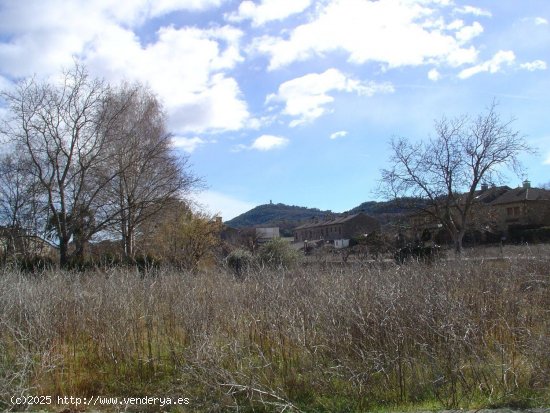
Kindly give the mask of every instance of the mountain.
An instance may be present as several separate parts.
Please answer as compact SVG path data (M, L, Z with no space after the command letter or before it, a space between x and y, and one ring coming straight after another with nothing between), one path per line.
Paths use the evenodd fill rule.
M406 213L410 210L410 206L413 205L419 206L423 204L419 199L394 199L396 200L384 201L367 201L347 212L352 214L362 212L377 219L382 225L396 222L403 218Z
M292 236L292 229L299 225L299 224L312 218L322 218L328 215L334 214L330 211L322 211L316 208L311 208L296 206L292 206L279 203L275 204L270 203L258 206L224 223L232 228L278 226L283 236Z
M279 203L275 204L270 203L258 206L224 223L233 228L257 227L278 226L283 236L291 236L293 228L313 218L318 218L322 219L328 216L336 214L329 210L323 211L316 208L311 208L296 206L291 206ZM422 201L413 199L398 199L387 201L367 201L346 212L352 214L362 212L375 218L383 225L395 223L404 217L407 211L406 205L421 205Z

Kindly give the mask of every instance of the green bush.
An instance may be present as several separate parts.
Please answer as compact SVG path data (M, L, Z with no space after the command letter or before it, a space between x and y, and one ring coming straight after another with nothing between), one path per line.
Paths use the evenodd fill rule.
M260 264L272 268L288 268L294 266L298 261L299 257L299 253L291 247L289 243L279 238L275 238L261 246L258 252L258 259Z
M247 250L243 249L235 249L227 256L226 260L228 267L234 271L236 275L241 276L245 272L249 270L253 262L253 257L251 253Z
M521 227L512 227L509 231L512 242L522 242L535 243L546 242L550 241L550 227L546 226L546 227L531 228L527 227Z

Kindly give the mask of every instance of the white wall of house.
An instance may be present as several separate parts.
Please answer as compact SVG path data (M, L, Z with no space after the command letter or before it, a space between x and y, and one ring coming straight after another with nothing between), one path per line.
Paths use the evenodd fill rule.
M269 228L256 228L256 234L257 238L264 239L269 239L278 238L280 235L279 231L279 227L273 227Z
M349 246L349 239L337 239L335 240L334 241L334 247L337 249L345 248Z

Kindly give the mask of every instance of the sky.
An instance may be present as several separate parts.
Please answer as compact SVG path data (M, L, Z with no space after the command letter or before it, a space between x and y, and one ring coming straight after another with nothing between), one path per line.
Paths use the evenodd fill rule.
M415 141L433 136L435 120L482 112L495 100L503 120L515 119L513 125L538 152L521 157L526 168L522 176L509 175L506 184L515 187L526 177L535 185L550 183L550 1L546 0L243 0L0 0L0 89L6 89L24 77L49 78L80 60L92 74L115 84L123 80L138 81L151 87L164 105L175 150L189 157L193 172L204 179L208 188L194 197L207 210L228 220L258 205L273 202L344 212L368 200L380 199L376 192L382 168L388 167L390 138L403 136Z

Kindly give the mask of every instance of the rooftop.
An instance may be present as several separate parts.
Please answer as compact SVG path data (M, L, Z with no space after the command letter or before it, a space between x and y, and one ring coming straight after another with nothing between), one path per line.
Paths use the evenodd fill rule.
M539 188L523 187L518 187L520 188L511 189L500 196L490 203L493 205L496 205L517 202L526 201L550 200L550 190L543 189Z
M305 229L318 227L325 226L340 224L344 223L357 217L366 214L360 213L352 214L342 216L338 216L330 218L323 220L318 220L311 222L306 223L299 226L294 229Z

